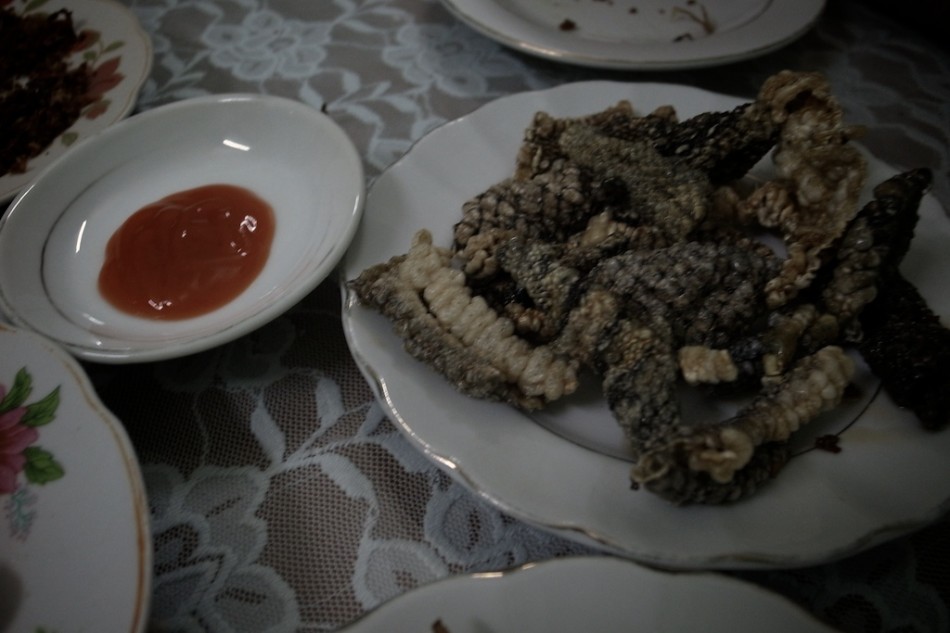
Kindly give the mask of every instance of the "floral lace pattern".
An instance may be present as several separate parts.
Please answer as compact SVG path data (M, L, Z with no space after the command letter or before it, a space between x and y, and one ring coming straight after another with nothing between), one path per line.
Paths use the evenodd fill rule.
M414 449L383 414L349 356L340 326L338 289L332 279L280 319L232 344L188 358L130 368L87 367L103 399L128 428L145 470L156 550L152 620L155 631L330 631L402 592L451 574L504 568L552 557L593 552L508 517L449 478ZM832 77L852 120L869 123L868 147L897 168L929 164L937 174L935 192L945 205L950 201L950 142L945 105L950 99L950 55L927 46L858 3L834 3L818 26L801 40L764 58L709 70L645 75L579 69L517 55L460 24L436 1L384 0L127 0L153 39L156 63L139 101L140 110L198 95L247 91L288 96L325 110L348 132L363 156L371 180L430 130L502 95L585 79L639 80L684 83L715 91L750 96L765 76L785 67L818 69ZM787 595L845 631L937 631L948 627L947 588L940 590L915 562L930 551L945 583L950 571L947 549L928 542L904 540L842 562L807 570L740 574Z

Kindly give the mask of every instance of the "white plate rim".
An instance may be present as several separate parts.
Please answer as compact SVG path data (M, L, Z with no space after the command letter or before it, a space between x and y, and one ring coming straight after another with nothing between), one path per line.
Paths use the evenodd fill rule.
M151 599L153 553L149 506L143 477L135 450L123 425L103 404L82 366L58 345L32 331L0 323L0 338L13 337L24 339L39 359L48 358L59 368L60 383L70 381L77 389L84 405L70 410L69 417L75 421L69 423L80 431L93 422L102 424L115 443L114 447L123 464L123 482L127 485L129 501L134 513L134 526L138 557L135 578L116 579L124 583L134 583L136 587L134 604L130 608L131 619L128 624L130 633L137 633L146 630ZM62 517L48 517L40 516L38 520L53 518L63 523L65 529L71 529L74 524L62 522ZM108 624L114 612L110 610L104 617L103 625ZM78 520L98 519L84 512ZM29 365L28 361L18 361L16 365ZM55 481L47 485L56 486ZM79 437L74 429L73 436ZM78 425L76 419L83 420ZM53 426L59 422L54 419Z
M76 356L89 361L116 364L164 360L200 352L233 340L258 328L286 311L328 277L344 254L359 225L365 200L365 181L363 165L355 146L339 125L324 113L301 102L283 97L250 93L226 93L191 98L150 109L98 132L72 152L59 156L18 195L0 220L0 249L5 240L15 239L9 235L11 223L19 221L18 214L19 204L30 195L34 188L48 180L54 181L58 170L66 169L71 161L80 161L86 153L95 153L100 146L166 118L174 117L190 109L229 107L229 104L256 104L265 107L291 109L299 116L305 116L337 144L341 151L335 158L351 176L351 188L346 190L347 208L334 211L346 219L337 239L329 248L320 250L320 262L306 281L290 289L282 289L280 295L250 316L231 322L212 334L179 339L172 345L137 348L131 345L108 348L76 343L34 325L28 310L20 310L4 288L0 277L0 313L15 325L34 330L52 339Z
M663 44L654 43L604 42L583 39L572 33L565 33L533 22L504 8L497 0L441 0L447 9L459 19L480 33L508 47L536 57L594 68L649 71L678 70L715 66L760 56L785 46L805 34L819 18L824 9L825 0L771 0L763 12L753 20L719 37L715 34L692 41Z
M26 171L20 174L0 174L0 203L8 201L24 188L44 167L91 135L127 117L135 106L139 92L150 74L153 58L151 39L130 9L115 0L48 0L43 6L44 10L56 10L66 8L73 11L75 20L85 26L94 26L110 42L123 40L123 47L119 49L122 60L119 70L125 75L122 81L104 94L111 100L108 109L94 119L88 120L81 118L62 134L73 132L79 135L78 140L70 148L61 144L58 137L40 154L30 160Z
M533 499L528 486L509 482L498 487L497 459L489 467L481 463L480 451L501 451L508 460L521 462L514 477L525 476L526 462L537 468L545 465L530 453L514 453L507 443L485 439L491 432L528 437L556 453L557 459L582 463L591 472L587 487L613 485L606 472L625 478L625 467L618 467L614 460L565 441L532 422L513 428L520 416L504 405L482 402L477 405L479 417L490 420L491 430L480 434L464 429L460 407L467 411L473 401L443 386L449 383L409 357L405 352L386 350L395 340L385 319L360 305L344 284L370 263L361 245L378 220L375 193L385 183L398 181L397 175L413 167L434 140L476 126L483 132L493 127L497 137L509 136L505 143L516 146L520 141L520 133L512 142L513 124L505 128L504 119L517 111L525 127L534 110L553 108L555 114L591 112L620 98L630 98L636 108L639 101L682 104L666 96L687 95L728 108L745 100L690 87L668 84L589 81L502 97L430 133L375 181L368 194L363 223L341 267L344 332L354 358L381 403L407 437L433 461L473 491L507 513L559 535L655 565L680 569L713 568L731 569L799 567L833 561L927 525L950 509L950 490L927 492L927 499L913 500L913 516L870 517L835 527L836 533L828 539L784 546L775 542L781 535L764 539L726 531L717 547L703 546L695 533L681 550L643 540L645 535L604 516L589 516L580 511L581 503L573 501L570 509L558 504L566 499ZM910 414L900 410L884 396L875 399L866 414L889 423L901 419L900 436L911 448L928 451L935 445L950 451L950 434L924 433ZM945 213L930 193L920 207L925 221L936 223L915 240L950 239ZM391 383L403 378L379 369L389 354L405 356L399 372L425 382L407 399ZM668 509L690 512L706 520L720 521L715 512L735 512L734 507L695 507ZM480 177L468 185L464 195L473 195L499 178ZM375 264L391 248L403 253L408 247L408 237L403 245L374 246ZM906 262L919 269L919 249L913 247ZM513 166L514 149L491 156L496 162L509 155ZM390 202L386 214L398 216L404 211ZM447 180L453 168L440 166L439 178ZM556 485L573 485L566 475L559 475ZM787 474L769 484L787 486ZM770 491L765 491L749 500L758 504ZM451 408L435 405L435 398L444 398ZM504 176L511 172L505 166L493 169ZM830 509L842 509L845 504L834 502ZM443 220L438 224L447 238L448 233ZM946 471L950 466L941 461L937 467ZM894 170L875 162L890 175ZM939 298L945 305L950 298L944 294ZM827 494L838 494L833 484ZM937 314L949 312L944 304ZM799 518L807 528L808 518Z
M653 569L622 558L607 556L571 556L527 564L503 571L465 574L436 580L383 603L343 630L347 633L371 633L394 630L427 630L438 619L451 631L487 630L517 630L526 632L548 630L536 623L540 615L595 617L607 630L628 631L639 627L650 628L651 623L669 618L664 607L673 603L694 600L698 597L713 598L736 606L731 621L720 621L697 609L677 611L678 626L686 626L682 619L693 620L690 630L757 630L765 619L786 631L828 632L832 630L808 612L781 595L735 577L711 572L672 572ZM577 598L579 588L594 587L598 595L596 608ZM536 611L542 603L545 611L542 615ZM653 599L661 594L664 605Z

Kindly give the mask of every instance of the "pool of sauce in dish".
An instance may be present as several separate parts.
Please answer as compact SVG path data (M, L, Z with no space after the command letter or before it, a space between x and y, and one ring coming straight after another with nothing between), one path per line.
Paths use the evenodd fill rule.
M109 239L98 282L99 291L108 302L125 313L158 320L179 320L206 314L228 303L244 291L261 272L269 256L275 228L274 212L269 204L247 189L229 184L212 184L175 193L147 205L130 216Z

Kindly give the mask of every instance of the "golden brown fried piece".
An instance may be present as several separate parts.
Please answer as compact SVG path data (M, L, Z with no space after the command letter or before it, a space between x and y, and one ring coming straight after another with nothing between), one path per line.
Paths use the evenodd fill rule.
M466 286L464 274L450 266L450 251L433 246L430 233L424 230L418 232L408 253L365 271L349 285L364 304L373 306L393 321L395 330L404 340L407 351L443 374L462 392L474 397L506 402L525 409L535 409L576 390L575 364L544 346L533 347L514 335L514 327L510 320L492 311L481 297L473 296Z
M734 418L720 424L678 428L662 443L640 456L632 471L633 482L649 488L674 502L703 501L710 495L731 497L735 493L734 482L737 473L747 468L760 447L785 443L793 433L822 413L838 405L853 372L853 363L839 347L827 347L800 361L777 382L770 385Z

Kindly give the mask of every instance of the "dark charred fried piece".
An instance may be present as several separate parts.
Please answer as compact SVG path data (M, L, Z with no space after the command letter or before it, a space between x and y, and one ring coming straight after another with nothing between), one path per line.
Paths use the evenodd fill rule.
M767 448L763 458L753 459L763 448L786 442L791 435L818 415L838 405L853 373L853 363L841 348L829 346L801 360L778 381L766 384L760 394L733 418L720 424L693 426L680 425L640 454L631 474L633 481L677 503L733 500L752 491L766 479L762 464L767 464L770 470L777 465L774 458L781 455L779 449ZM752 469L746 476L739 474L751 465Z
M875 375L880 378L885 389L897 404L912 411L925 429L936 430L946 427L950 421L950 332L930 309L915 287L900 275L896 273L879 291L877 298L863 311L860 320L865 336L858 349Z
M821 268L806 293L815 303L796 303L770 313L767 326L762 332L730 344L727 350L690 350L685 359L681 356L681 369L691 382L718 383L727 366L724 359L716 359L714 352L728 353L735 364L737 380L768 379L781 375L800 356L811 354L826 345L841 342L854 342L860 339L860 328L854 328L856 316L876 296L878 283L891 277L908 249L917 220L917 211L922 196L932 182L929 170L919 169L897 175L875 187L874 197L849 224L829 262ZM714 366L710 364L714 359L720 364Z
M733 243L685 242L647 252L628 252L604 261L592 270L588 278L590 284L602 287L617 296L623 303L626 313L651 326L658 319L670 323L676 345L696 345L723 346L745 327L765 313L763 286L781 263L770 250L750 241Z
M682 466L672 468L661 477L642 484L632 480L632 487L636 489L642 487L676 505L699 504L711 505L731 503L754 494L776 476L786 464L791 456L787 443L777 442L763 445L755 451L747 464L733 476L732 480L726 483L716 482L708 473L694 471Z
M559 142L561 134L569 127L576 125L591 127L606 135L627 139L664 136L676 121L675 111L670 107L664 107L646 116L637 115L629 101L624 100L602 111L585 116L572 118L556 118L545 112L536 113L525 134L517 156L514 178L520 180L528 180L539 174L549 172L556 163L563 161L566 156Z
M597 351L599 364L604 365L602 387L609 409L629 439L635 455L650 450L665 437L674 431L680 423L679 407L675 397L675 388L678 368L671 341L661 327L657 331L625 318L605 331Z
M914 412L925 429L945 428L950 420L950 330L943 326L914 286L902 276L898 268L909 248L917 221L919 204L931 181L931 172L921 169L895 176L875 188L875 198L864 223L855 228L857 235L866 241L865 248L871 261L878 260L879 274L867 283L877 282L872 289L863 288L863 296L875 297L860 313L859 320L863 336L858 349L871 369L897 404ZM851 267L860 270L862 261L859 250L851 259L857 261Z
M571 161L603 180L618 179L624 183L629 197L629 207L614 214L616 218L634 225L651 225L672 241L683 239L705 218L712 188L706 175L699 171L675 166L670 160L662 156L648 143L640 141L630 142L602 135L595 128L577 125L565 129L560 138L560 145Z
M581 272L560 262L565 248L559 245L535 241L526 242L518 238L513 238L499 246L496 255L500 266L515 280L519 287L524 289L534 305L544 314L555 330L559 330L577 301L579 284L582 279Z
M728 340L736 329L759 316L764 307L762 288L779 264L769 250L730 244L684 242L659 250L626 253L601 262L583 280L567 285L565 303L581 292L577 307L570 311L563 332L551 346L603 375L603 390L615 419L631 440L635 451L645 451L668 436L680 425L679 411L674 392L678 369L676 351L684 342ZM548 261L540 262L526 268L546 273L549 280L566 276Z
M739 106L731 111L703 113L672 126L668 132L654 140L654 146L661 155L674 159L678 164L707 173L712 184L718 186L741 178L773 148L778 138L779 128L772 119L768 110L754 102Z
M736 337L721 349L693 345L682 348L679 354L680 370L688 384L717 385L717 391L732 392L774 380L784 374L795 361L841 339L838 320L829 314L820 312L813 304L804 303L784 310L770 312L763 329L754 329L752 334Z
M550 170L527 181L508 179L491 187L463 205L461 221L454 226L455 249L465 262L465 271L468 276L485 277L493 275L497 270L491 257L497 242L514 236L553 242L564 242L572 234L582 230L589 217L602 210L594 206L597 202L596 185L587 174L575 166L564 163L559 163Z
M833 315L843 324L849 324L876 295L878 283L887 283L908 251L918 219L918 209L922 198L932 183L932 173L926 169L916 169L893 177L875 187L874 197L851 222L836 250L834 262L825 267L815 284L820 290L825 310Z
M637 116L629 102L624 101L596 115L571 119L557 119L545 113L537 114L527 133L519 156L517 178L526 178L549 169L551 164L565 156L556 141L567 128L579 125L595 128L602 135L629 142L647 142L662 155L673 160L682 167L706 172L713 184L722 184L740 178L773 147L778 137L778 128L769 109L757 103L744 104L730 111L702 113L680 123L672 106L664 106L644 116Z
M524 409L535 409L576 389L575 364L556 354L548 347L531 345L514 335L514 328L510 321L494 312L481 297L472 296L462 272L451 267L451 251L433 246L430 233L423 230L418 232L408 253L367 269L349 285L363 304L374 308L390 319L409 353L439 371L462 392L477 398L504 401Z
M621 301L611 291L598 287L587 289L577 307L572 311L560 337L552 344L553 348L572 355L575 360L594 369L602 378L602 386L609 407L618 423L630 439L634 451L643 450L679 424L679 409L673 393L676 377L676 367L672 350L670 329L662 319L654 320L655 329L623 317Z
M569 238L563 258L567 265L587 272L602 260L629 250L653 250L671 245L671 240L654 226L633 226L628 223L614 220L612 212L606 211L591 218L583 231L573 235Z

